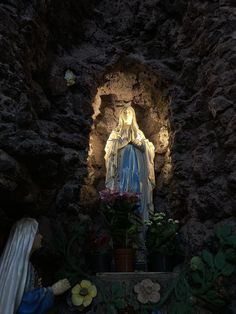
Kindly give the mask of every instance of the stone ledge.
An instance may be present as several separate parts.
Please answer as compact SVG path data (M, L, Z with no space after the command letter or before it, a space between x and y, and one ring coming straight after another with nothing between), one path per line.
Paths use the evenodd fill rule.
M146 278L149 278L158 281L159 283L165 287L170 279L174 279L178 274L177 272L142 272L136 271L138 272L113 272L97 273L96 276L97 277L102 280L109 281L115 281L142 280Z

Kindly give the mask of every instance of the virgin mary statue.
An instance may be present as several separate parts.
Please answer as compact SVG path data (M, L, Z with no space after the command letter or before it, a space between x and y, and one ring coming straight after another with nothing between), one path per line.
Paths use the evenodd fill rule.
M112 131L107 141L105 148L106 176L106 180L105 184L108 189L118 192L139 192L141 197L140 208L140 213L143 220L148 219L150 212L153 212L153 202L152 193L155 185L154 164L154 154L155 156L154 146L144 135L137 124L135 112L133 108L130 106L122 109L120 113L118 126Z

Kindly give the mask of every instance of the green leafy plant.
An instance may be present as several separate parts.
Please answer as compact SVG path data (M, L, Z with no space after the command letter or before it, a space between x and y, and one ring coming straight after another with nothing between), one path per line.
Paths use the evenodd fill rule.
M67 277L71 283L71 284L75 284L80 277L84 276L85 264L84 254L83 253L87 235L88 233L89 219L84 219L77 222L71 222L67 224L57 223L54 227L54 236L51 245L53 251L57 258L59 265L59 269L57 272L56 277L61 278Z
M191 291L191 287L188 281L187 276L188 271L185 267L173 281L169 286L165 294L161 300L161 304L168 304L168 313L171 314L194 314L198 313L197 310L196 306L195 306Z
M209 309L215 309L224 307L227 303L227 292L224 287L223 283L225 277L229 277L235 272L236 252L235 250L236 246L236 237L232 233L231 226L225 225L220 227L215 230L215 234L219 241L219 246L218 251L214 254L207 250L203 250L200 256L196 256L191 259L189 278L192 286L192 294L198 299L204 302Z
M176 234L179 228L179 222L167 217L165 213L161 212L158 212L151 215L149 220L145 222L147 227L146 240L146 245L150 253L157 252L163 255L171 255L175 254L177 245L176 238Z
M136 246L138 241L138 235L141 230L142 225L142 221L140 216L137 210L138 206L139 196L137 193L119 193L107 191L102 191L104 192L100 192L101 197L103 206L103 211L110 229L112 239L114 248L131 248Z
M226 306L229 301L226 290L224 285L227 278L234 274L236 269L235 265L236 263L236 236L232 234L232 229L228 224L215 229L215 236L219 243L218 250L214 253L207 250L204 250L197 256L192 257L189 265L185 264L182 270L169 286L166 292L161 299L161 302L157 305L168 304L168 313L173 314L184 314L201 313L201 308L205 308L209 310L213 313L225 314L230 313Z

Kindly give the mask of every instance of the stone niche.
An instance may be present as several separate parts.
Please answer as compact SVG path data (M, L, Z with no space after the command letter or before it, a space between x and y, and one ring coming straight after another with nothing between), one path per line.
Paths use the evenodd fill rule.
M92 118L93 122L90 134L89 143L89 149L87 161L88 173L84 185L81 190L81 202L86 204L95 202L99 196L98 192L105 188L105 175L106 171L104 157L105 152L104 150L106 142L112 130L117 126L118 122L119 112L124 105L131 101L136 113L137 121L140 128L148 139L155 145L155 162L156 186L154 192L154 203L156 203L156 209L162 210L160 200L157 201L158 195L168 188L168 183L171 177L172 171L171 152L172 134L169 121L169 109L170 99L163 96L163 84L157 75L153 73L149 70L138 67L134 67L134 69L127 69L123 66L108 72L104 75L103 80L98 88L92 104L94 111Z

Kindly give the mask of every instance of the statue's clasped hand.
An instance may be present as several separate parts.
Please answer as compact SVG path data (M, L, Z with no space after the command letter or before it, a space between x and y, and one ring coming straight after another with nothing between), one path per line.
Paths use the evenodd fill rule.
M143 145L143 143L137 139L133 140L132 139L131 144L132 144L142 151L144 150Z

